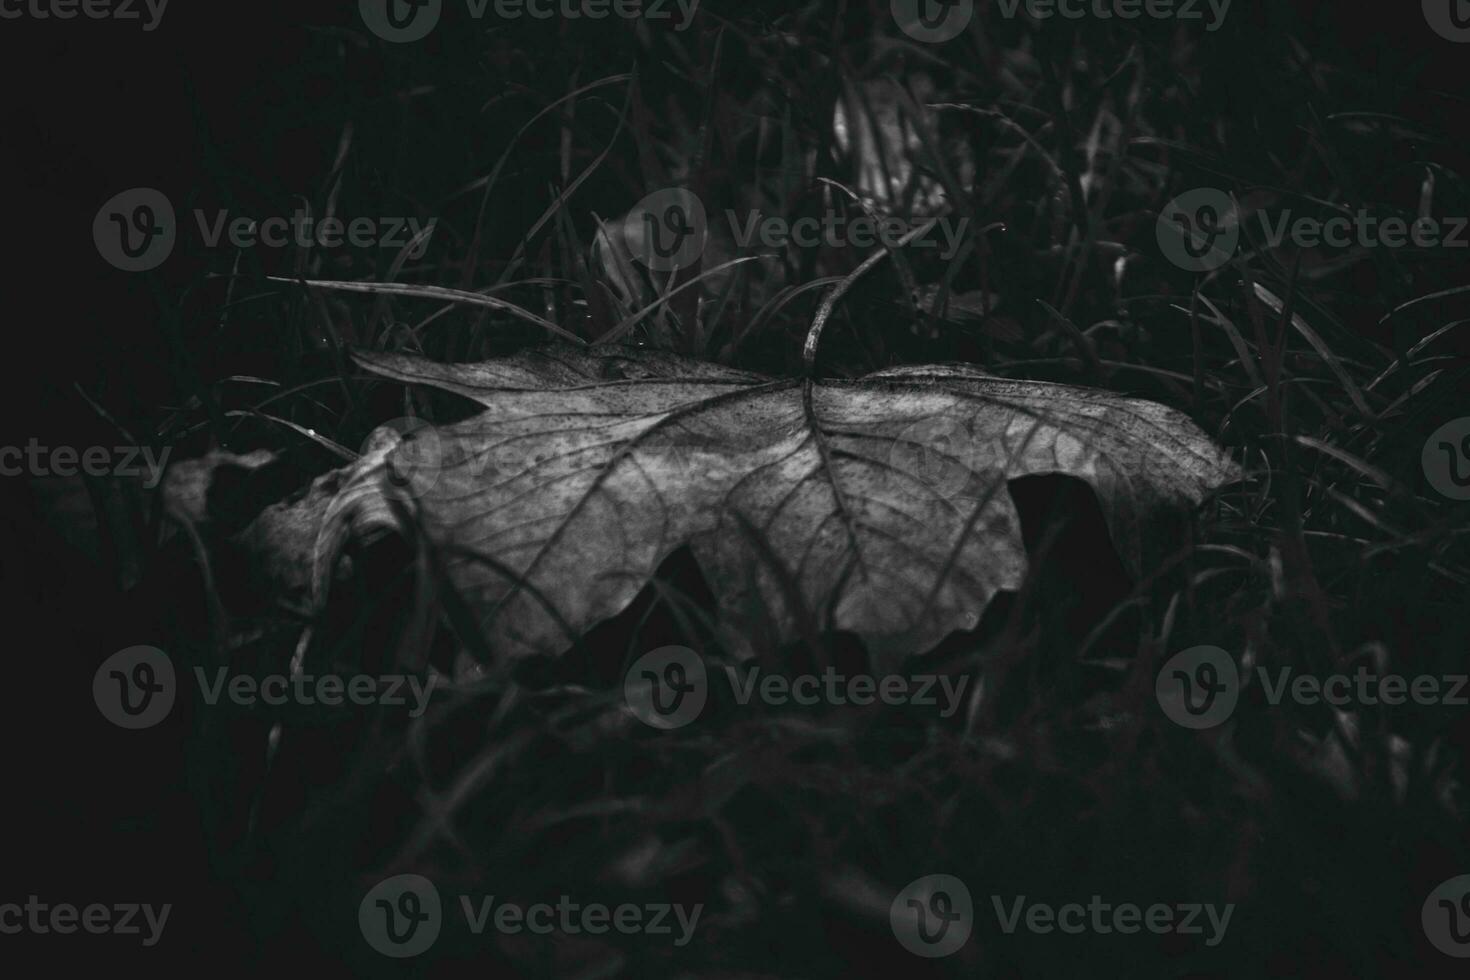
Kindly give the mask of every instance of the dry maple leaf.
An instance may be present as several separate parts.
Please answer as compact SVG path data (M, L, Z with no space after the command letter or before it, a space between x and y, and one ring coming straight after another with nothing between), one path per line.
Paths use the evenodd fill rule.
M411 521L438 553L449 580L479 618L490 649L503 656L559 653L584 630L624 609L673 550L687 544L704 571L737 648L763 651L812 629L852 630L886 661L928 649L952 631L973 628L997 590L1018 588L1026 567L1020 524L1006 481L1031 474L1063 474L1085 480L1095 491L1120 554L1135 572L1159 549L1154 523L1159 514L1185 514L1237 473L1234 465L1186 416L1157 404L1065 385L1005 380L962 366L904 367L852 380L777 380L658 352L614 347L555 347L478 364L443 364L405 355L358 354L360 365L384 377L452 392L480 403L484 411L462 422L403 434L380 428L359 461L318 479L306 494L263 511L241 538L263 556L277 583L308 612L320 610L344 541Z

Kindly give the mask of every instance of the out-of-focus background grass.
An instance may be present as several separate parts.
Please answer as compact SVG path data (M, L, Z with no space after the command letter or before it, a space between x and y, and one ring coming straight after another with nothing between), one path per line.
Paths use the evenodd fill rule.
M125 739L90 708L90 672L113 649L155 642L183 664L207 661L209 592L187 552L165 551L137 573L78 552L38 520L42 493L14 483L6 584L16 622L41 626L12 743L20 747L14 881L86 893L100 880L180 905L168 939L224 973L286 962L370 974L389 967L356 934L356 899L382 875L414 868L444 892L510 899L705 903L696 941L682 948L648 936L493 940L450 929L413 969L525 976L1160 976L1437 976L1449 963L1423 941L1418 909L1431 887L1470 868L1465 829L1464 708L1333 710L1270 703L1250 686L1229 726L1201 735L1172 726L1153 700L1153 674L1170 653L1199 643L1225 647L1246 667L1443 674L1466 669L1466 511L1428 487L1418 461L1428 433L1465 412L1465 250L1296 250L1248 240L1233 263L1207 277L1181 272L1162 257L1153 230L1164 202L1193 186L1226 189L1244 206L1325 217L1343 206L1403 217L1468 215L1464 51L1432 34L1414 5L1356 23L1336 5L1234 5L1217 32L1166 21L1010 21L987 3L960 39L926 46L897 31L885 4L706 4L685 32L657 22L471 19L453 7L426 41L390 46L365 31L352 3L318 20L293 6L224 13L177 7L150 36L89 23L3 26L33 59L11 86L3 158L17 222L8 292L15 297L14 441L111 445L121 439L88 398L140 440L188 454L269 447L286 460L278 483L243 495L241 515L341 462L303 429L351 449L406 405L441 421L466 409L356 375L342 354L351 345L471 360L549 339L518 319L462 306L302 289L267 275L485 289L593 340L625 320L594 255L598 228L662 186L688 184L715 214L753 202L788 218L852 209L853 160L834 149L833 107L850 90L866 112L896 84L932 108L938 151L899 154L971 223L959 261L916 255L879 265L842 303L822 342L821 370L849 375L896 364L967 360L1002 375L1100 386L1175 404L1236 453L1248 475L1205 511L1194 540L1146 582L1125 582L1088 493L1062 480L1015 486L1036 570L1026 589L918 663L984 681L984 696L947 721L913 708L790 710L737 705L721 690L699 724L668 734L645 729L621 711L621 672L640 652L678 641L721 659L701 623L710 588L680 553L636 605L556 664L530 663L439 702L425 724L377 713L284 716L186 706L164 729ZM113 192L156 186L183 212L413 217L437 222L426 254L408 262L392 249L208 249L190 229L162 270L130 277L104 266L88 237L93 212ZM775 373L793 372L820 290L799 287L853 271L866 252L796 250L677 296L621 338ZM1086 902L1095 893L1115 901L1236 903L1226 940L1214 948L1186 937L1001 935L988 896ZM339 666L382 662L411 596L392 547L364 558L360 587L312 628L311 650ZM976 935L950 960L920 961L893 941L884 896L936 871L961 876L977 899ZM216 584L235 627L259 634L233 654L241 671L281 670L301 634L238 585L225 557ZM825 655L857 672L865 653L847 637L825 636ZM1281 297L1304 327L1290 327L1262 296ZM915 303L913 285L938 288L934 304Z

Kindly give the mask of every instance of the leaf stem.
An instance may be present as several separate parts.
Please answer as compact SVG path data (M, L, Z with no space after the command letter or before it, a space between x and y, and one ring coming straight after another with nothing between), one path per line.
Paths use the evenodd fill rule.
M815 315L804 344L803 357L806 373L810 376L814 371L815 355L822 331L836 304L848 291L857 280L886 257L893 253L887 250L879 250L867 258L851 273L833 287L823 300ZM909 232L896 243L895 250L926 233L939 221L940 217L934 217Z

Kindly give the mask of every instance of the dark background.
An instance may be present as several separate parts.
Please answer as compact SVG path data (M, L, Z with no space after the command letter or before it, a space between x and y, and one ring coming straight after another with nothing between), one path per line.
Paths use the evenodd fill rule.
M406 116L392 117L382 107L399 82L377 43L360 45L356 4L225 3L173 0L156 32L112 20L0 21L0 188L4 188L5 410L0 415L0 444L112 444L117 438L75 394L74 384L137 424L190 395L190 378L240 373L275 377L324 367L262 324L260 338L214 333L184 298L220 260L181 247L156 275L128 275L105 264L91 242L91 221L101 203L125 187L152 186L165 191L178 209L228 207L255 214L288 214L294 194L321 200L344 121L353 120L366 166L382 168L378 202L356 213L403 213L447 194L464 175L488 167L504 134L464 124L476 104L497 94L472 88L476 60L496 46L442 25L423 52L450 85ZM4 502L1 612L10 628L0 730L6 749L0 900L36 893L52 902L141 901L174 903L163 947L147 953L152 963L182 956L226 975L238 967L231 953L257 935L236 895L208 872L196 805L183 783L183 751L176 727L126 735L108 727L91 705L89 683L95 664L121 645L152 642L161 621L194 596L188 584L127 596L35 516L36 504L22 482L0 482ZM1260 22L1284 23L1362 71L1364 87L1391 86L1405 65L1419 64L1424 85L1467 94L1466 48L1442 42L1425 29L1416 3L1351 7L1339 3L1251 4L1237 0L1216 56L1218 86L1208 95L1236 120L1273 117L1285 95L1250 67ZM27 942L48 961L79 953L121 963L135 953L117 936ZM181 364L161 325L167 313L188 310L179 327L191 364ZM554 71L555 31L544 30L548 63L527 69ZM15 942L0 936L1 957Z

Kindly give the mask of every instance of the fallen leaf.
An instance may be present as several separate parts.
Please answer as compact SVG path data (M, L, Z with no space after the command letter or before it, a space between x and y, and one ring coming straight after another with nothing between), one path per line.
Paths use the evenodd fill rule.
M478 364L443 364L401 354L357 354L360 365L390 379L447 390L478 402L485 410L461 423L403 433L380 428L357 462L318 479L306 493L263 511L241 537L267 563L279 588L309 612L321 608L343 543L412 520L438 551L449 579L480 620L490 650L509 657L560 653L583 631L625 608L673 550L687 544L704 571L738 652L750 654L822 629L852 630L887 662L930 648L952 631L974 628L996 591L1020 586L1027 560L1007 481L1030 474L1063 474L1087 481L1097 495L1119 553L1135 572L1164 548L1154 519L1187 512L1236 475L1236 467L1190 420L1171 408L1102 391L993 377L968 366L902 367L854 380L772 379L660 352L616 347L554 347Z

